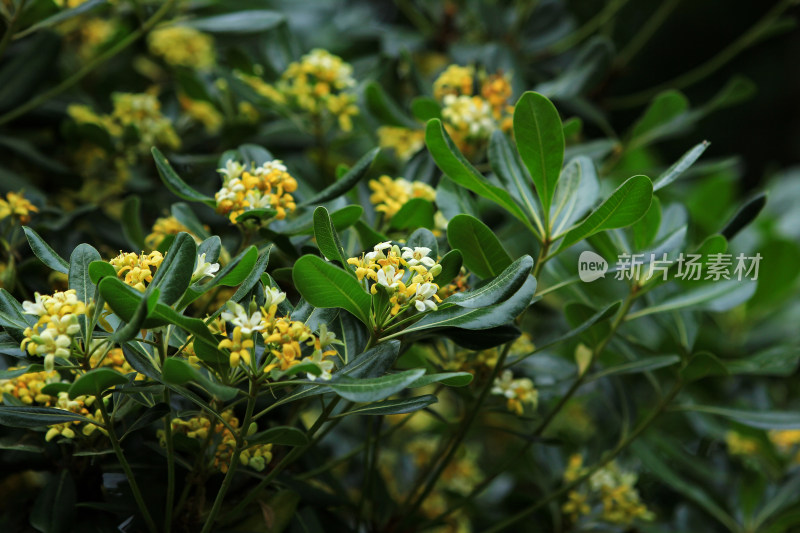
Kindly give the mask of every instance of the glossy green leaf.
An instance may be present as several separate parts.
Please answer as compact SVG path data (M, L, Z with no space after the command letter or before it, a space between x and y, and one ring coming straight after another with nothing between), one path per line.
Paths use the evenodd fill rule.
M358 406L350 410L337 415L336 417L341 417L353 415L393 415L411 413L425 408L439 401L434 395L424 395L418 397L388 400Z
M292 271L292 277L296 288L307 302L316 307L333 308L340 307L350 312L364 324L370 326L370 317L371 297L362 287L356 279L343 270L313 255L306 255L296 261Z
M677 161L671 166L654 181L653 186L654 192L659 190L669 185L681 176L703 153L710 145L708 141L703 141L688 151Z
M745 280L741 281L734 279L710 283L681 292L658 303L632 313L626 319L631 320L647 315L680 309L691 308L719 311L724 311L732 308L746 301L755 293L757 283Z
M442 267L442 271L434 278L434 282L438 284L441 287L451 282L459 273L463 263L463 256L459 250L451 250L438 262Z
M370 113L380 120L381 124L415 129L420 126L417 122L408 117L400 108L386 93L378 83L373 81L366 84L364 91L365 103Z
M197 191L184 182L173 169L167 159L157 148L153 147L152 152L158 172L167 188L177 196L183 199L197 202L201 202L212 208L216 208L216 201L212 198Z
M437 118L441 119L441 108L438 102L432 98L424 97L416 97L411 102L411 109L412 113L416 119L422 122L426 122L431 119Z
M21 428L34 428L57 424L67 423L75 421L82 422L91 422L85 417L65 410L47 407L11 406L4 405L0 407L0 425Z
M733 420L744 425L760 429L771 430L796 430L800 429L800 412L794 411L779 411L757 410L736 409L724 407L697 405L686 405L681 407L682 410L697 412L719 416Z
M422 376L411 384L408 388L416 388L426 386L433 383L440 383L443 385L453 387L461 387L469 385L473 381L474 375L468 372L446 372L442 373L428 374Z
M633 150L656 141L681 129L686 121L686 115L689 108L689 102L683 94L676 90L669 90L661 93L656 96L640 118L631 129L627 150Z
M70 289L75 289L78 299L86 303L90 302L93 299L95 291L95 285L92 281L89 274L89 267L91 262L101 260L101 256L95 248L88 244L82 243L75 248L71 255L68 276Z
M59 256L39 235L39 234L29 227L23 226L24 233L33 252L40 261L53 270L65 274L69 274L69 263Z
M130 195L124 200L121 220L120 218L123 234L127 241L137 250L145 250L145 231L141 222L140 198L134 195Z
M361 157L346 174L339 179L333 184L321 191L315 195L299 204L301 206L320 204L339 197L351 190L367 173L380 150L379 148L374 148Z
M347 258L337 232L334 227L330 215L325 207L320 206L315 209L313 218L314 222L314 233L317 245L324 256L331 261L338 261L342 267L347 272L354 276L354 274L351 266L347 264Z
M106 390L114 386L125 384L129 381L125 376L109 368L96 368L78 377L71 386L69 390L69 396L72 400L79 396L99 396Z
M654 195L650 207L643 217L633 227L633 235L634 249L641 250L653 243L661 225L661 218L662 214L660 201Z
M749 199L736 213L720 232L725 238L729 241L754 220L765 206L767 201L767 197L766 193L760 193Z
M110 263L100 260L98 261L93 261L89 264L88 271L90 282L96 285L103 277L118 277L115 268Z
M550 208L563 163L565 145L561 120L555 106L543 95L530 91L523 94L515 106L513 120L514 134L519 154L529 172L535 186L545 214L549 214Z
M434 207L432 202L422 198L412 198L405 203L396 214L391 217L390 226L393 229L404 230L422 228L432 229L434 226Z
M213 33L231 33L240 34L265 32L274 29L285 21L284 15L275 11L258 9L256 10L244 10L188 20L185 24L201 31Z
M599 184L593 160L585 156L579 156L570 160L561 173L554 195L550 218L551 230L551 235L559 235L587 213L596 203L599 196Z
M425 369L413 369L405 371L373 378L363 378L357 379L347 376L343 376L328 382L328 386L340 396L347 400L360 403L380 401L399 392L425 374Z
M184 293L189 286L197 258L197 248L194 240L187 232L181 232L176 237L148 286L148 291L158 288L161 294L160 301L168 305L175 303Z
M531 176L523 165L516 150L502 131L497 130L492 133L488 150L488 156L492 170L500 180L504 187L517 200L531 220L538 221L537 228L541 225L540 209L535 196Z
M444 129L440 120L434 119L427 123L425 136L426 144L437 166L455 183L501 206L524 224L528 228L533 228L527 217L506 190L490 185L483 175L478 172L460 152Z
M455 293L444 301L466 308L479 308L489 306L505 300L515 293L525 282L529 275L533 266L533 260L529 255L525 255L515 261L496 277L479 287L468 291Z
M211 380L184 360L176 357L168 357L164 363L162 371L165 382L175 385L183 385L189 382L195 382L211 394L223 402L232 400L238 393L238 389L219 384Z
M477 218L464 214L455 217L449 221L447 228L447 239L452 249L457 249L461 252L465 266L481 278L494 277L498 275L512 263L512 259L492 230Z
M566 234L558 247L559 251L569 247L592 235L601 231L629 226L633 224L645 214L650 206L652 198L652 184L646 176L639 175L630 178L622 184L596 209L584 220Z

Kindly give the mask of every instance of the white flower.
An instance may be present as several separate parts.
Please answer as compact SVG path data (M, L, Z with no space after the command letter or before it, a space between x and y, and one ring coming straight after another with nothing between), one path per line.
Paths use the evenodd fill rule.
M318 334L318 338L320 342L320 346L323 348L333 344L343 344L341 341L337 340L334 332L329 332L326 323L321 323Z
M192 281L198 281L206 277L214 277L215 272L219 271L220 265L217 263L210 263L205 261L206 254L205 253L198 255L196 268L191 277Z
M512 370L504 370L500 377L495 378L491 392L493 394L499 394L512 399L515 395L513 388L514 383Z
M260 312L255 312L250 317L244 307L234 302L227 302L228 311L222 313L221 316L223 320L241 328L242 335L250 335L254 332L263 329L264 325L261 323L262 317Z
M389 265L380 270L377 271L377 283L391 289L396 289L402 279L403 271L396 271L393 266Z
M415 308L420 312L437 309L437 304L431 299L436 295L438 288L435 284L429 283L417 284L415 298Z
M38 316L42 316L48 314L46 310L41 296L39 293L35 293L35 302L28 301L24 301L22 304L25 313Z
M416 247L412 249L408 247L404 247L402 250L402 258L407 262L409 266L415 266L421 264L427 268L433 267L436 263L434 259L428 256L432 249L425 247Z
M368 262L373 261L378 258L385 258L384 250L392 248L392 243L389 241L386 242L382 242L374 246L373 252L365 253L365 258Z
M278 305L284 301L286 297L286 294L278 289L276 288L270 287L265 289L265 302L264 306L267 310L273 305Z
M223 182L227 183L231 179L239 178L243 172L244 168L242 164L236 161L232 160L227 160L225 168L221 168L216 171L223 175Z
M282 172L287 172L287 167L283 164L282 160L273 160L264 163L261 167L256 168L254 173L257 175L268 174L276 170Z
M301 361L304 363L311 363L316 365L321 370L321 374L318 377L311 373L307 373L307 378L312 381L314 381L318 378L325 380L329 380L332 378L331 371L335 365L332 360L323 359L322 351L316 350L312 355L312 357L306 357Z

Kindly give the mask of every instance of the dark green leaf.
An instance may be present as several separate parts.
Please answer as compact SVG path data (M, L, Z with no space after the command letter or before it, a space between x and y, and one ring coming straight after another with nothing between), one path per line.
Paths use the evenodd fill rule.
M75 248L71 255L68 276L70 289L75 289L78 299L88 304L94 298L95 288L95 283L90 279L89 269L90 263L101 260L101 256L95 248L88 244L82 243Z
M422 198L412 198L405 203L396 214L392 216L390 223L391 229L410 229L423 228L432 229L434 226L434 207L432 202Z
M375 158L379 152L380 148L374 148L361 157L350 170L335 183L300 204L302 206L318 204L337 198L352 189L366 174Z
M65 410L47 407L9 406L0 406L0 425L22 428L33 428L76 421L81 422L90 422L86 417Z
M306 255L296 261L292 271L292 275L295 286L307 302L316 307L332 308L341 307L350 312L363 323L369 327L370 319L371 297L361 286L356 279L343 270L313 255Z
M507 299L512 295L523 285L530 274L533 264L533 260L529 255L525 255L515 261L496 277L487 283L470 291L455 293L447 299L445 303L453 303L459 306L469 308L479 308L496 304Z
M288 426L278 426L254 434L246 438L248 445L261 444L268 444L268 443L287 446L302 446L308 443L308 439L305 433L296 428Z
M245 10L189 20L185 24L201 31L213 33L233 33L240 34L265 32L272 30L285 21L284 15L278 12L261 9L256 10Z
M356 407L336 416L341 417L352 415L391 415L411 413L425 408L439 401L434 395L424 395L422 396L402 399L386 400Z
M64 274L69 274L69 263L62 258L32 229L26 226L22 226L29 244L36 257L51 269Z
M69 396L72 400L79 396L99 396L106 390L116 385L121 385L128 382L128 378L117 372L109 368L97 368L87 372L76 379L69 389Z
M340 396L350 401L362 403L380 401L399 392L425 374L425 369L413 369L405 371L374 378L362 378L358 379L345 375L329 382L328 386Z
M321 206L315 209L313 217L314 223L314 234L316 239L317 245L324 256L331 261L338 261L344 270L350 274L354 275L352 268L347 262L347 257L342 246L341 242L326 208Z
M462 254L465 266L481 278L494 277L498 275L512 263L512 259L489 227L479 220L469 215L457 215L449 221L447 228L447 239L452 249L458 249Z
M117 275L116 271L110 263L101 260L99 261L93 261L89 264L88 271L91 283L96 285L103 277L116 277Z
M153 147L152 152L158 172L167 188L176 195L181 198L190 201L201 202L212 208L216 208L216 201L212 198L205 195L197 191L184 182L173 169L166 158L157 148Z

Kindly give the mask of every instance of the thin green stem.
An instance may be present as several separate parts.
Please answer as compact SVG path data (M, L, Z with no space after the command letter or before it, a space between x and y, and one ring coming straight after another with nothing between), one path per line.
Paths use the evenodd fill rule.
M626 4L628 0L613 0L607 4L605 8L574 32L566 36L551 46L548 51L554 54L559 54L567 51L585 40L606 23Z
M530 515L548 503L566 494L587 480L596 472L605 466L623 451L657 419L680 391L682 383L678 381L667 396L661 399L653 411L629 434L623 439L598 462L580 477L556 490L534 504L503 521L496 524L483 533L496 533L504 530Z
M240 457L246 442L246 434L250 425L255 405L257 394L255 380L251 378L250 381L248 395L248 401L245 414L242 425L238 432L234 433L236 437L236 443L227 472L202 530L201 533L209 533L213 527L225 497L233 480L240 461Z
M745 50L758 42L769 32L770 28L783 13L793 5L797 3L797 0L783 0L771 9L747 31L717 54L697 67L671 80L662 83L654 87L628 95L607 100L610 108L621 109L636 107L646 104L659 92L669 89L679 90L692 85L716 72Z
M118 438L114 429L112 421L101 395L96 395L95 399L99 406L108 434L110 440L118 460L124 471L128 481L135 500L149 531L156 533L158 529L153 519L143 498L129 463L125 457Z
M635 35L622 50L618 55L615 62L615 68L620 69L624 68L631 60L653 36L661 25L663 24L681 1L682 0L667 0L661 3L646 22L640 27Z
M72 75L54 87L37 95L23 104L0 116L0 125L5 124L29 112L75 85L100 65L117 55L147 33L168 13L175 0L166 0L158 10L138 29L132 32L113 46L90 61Z
M272 482L283 470L318 442L320 438L311 438L308 443L303 446L294 448L261 480L257 486L253 489L229 512L227 516L236 516L242 513L252 501L258 496L260 492ZM318 430L326 421L340 400L338 396L331 400L319 417L307 432L307 437L313 437Z
M415 490L411 492L412 499L410 498L406 505L407 509L404 513L405 521L412 517L434 488L436 483L449 463L453 459L461 444L467 435L490 391L498 374L506 359L513 343L506 343L491 373L473 406L467 413L448 446L446 454L434 469L420 492ZM413 499L415 493L419 495Z

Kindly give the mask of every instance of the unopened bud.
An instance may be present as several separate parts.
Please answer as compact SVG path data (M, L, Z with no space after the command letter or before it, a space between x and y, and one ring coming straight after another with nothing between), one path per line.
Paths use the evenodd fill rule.
M437 276L442 272L442 268L441 264L436 263L433 267L432 266L428 272L433 276L435 277Z

